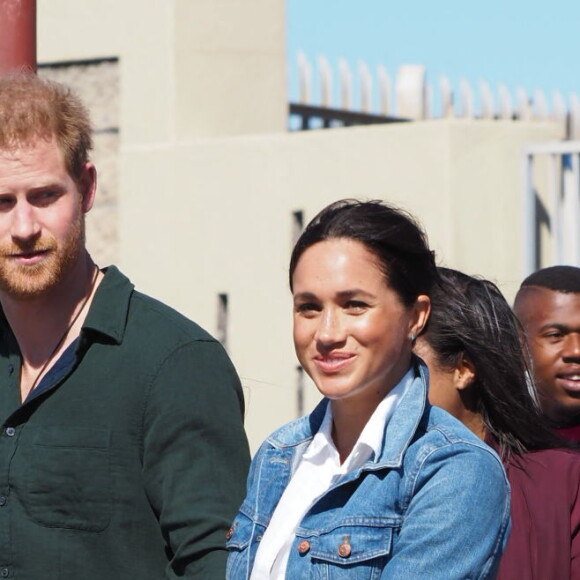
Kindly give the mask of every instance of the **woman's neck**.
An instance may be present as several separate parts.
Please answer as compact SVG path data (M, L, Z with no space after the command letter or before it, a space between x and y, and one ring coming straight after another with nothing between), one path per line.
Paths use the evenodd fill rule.
M371 399L367 397L359 399L352 397L330 401L333 419L332 432L332 438L339 455L342 464L350 454L369 420L384 397L384 393L377 393L377 396Z

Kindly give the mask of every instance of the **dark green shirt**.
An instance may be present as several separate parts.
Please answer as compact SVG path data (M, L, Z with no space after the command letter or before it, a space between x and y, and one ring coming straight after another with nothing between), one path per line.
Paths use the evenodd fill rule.
M73 366L47 388L21 405L19 386L20 352L3 315L0 350L0 578L78 580L159 580L169 578L221 579L225 577L225 534L244 496L249 454L242 423L243 399L237 374L220 344L195 324L170 308L133 290L133 285L114 267L110 267L98 288L82 330Z

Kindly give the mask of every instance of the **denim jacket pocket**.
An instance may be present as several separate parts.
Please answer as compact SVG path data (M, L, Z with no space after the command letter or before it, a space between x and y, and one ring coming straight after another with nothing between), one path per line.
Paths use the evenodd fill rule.
M250 543L252 536L252 532L254 525L251 519L239 512L226 535L226 546L229 551L240 551L246 549Z
M330 580L372 580L380 578L383 569L391 554L393 538L398 527L395 523L374 522L345 524L335 527L327 531L320 532L316 535L302 535L303 530L297 530L299 546L306 541L309 549L307 554L310 558L313 572L312 578L322 578Z
M226 578L229 580L238 580L249 577L249 564L252 558L252 552L256 550L256 546L252 546L252 542L255 544L261 540L262 528L248 517L242 513L238 513L226 535L226 547L229 553L228 557Z

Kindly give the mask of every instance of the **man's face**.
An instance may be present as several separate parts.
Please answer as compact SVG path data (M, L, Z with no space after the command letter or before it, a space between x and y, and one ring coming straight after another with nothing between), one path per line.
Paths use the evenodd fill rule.
M534 374L545 414L559 426L568 426L580 424L580 293L565 293L534 286L522 288L518 294L514 309L524 328L534 362Z
M56 287L72 270L84 248L84 214L92 205L94 190L94 168L88 162L79 180L75 180L68 174L62 153L55 140L35 139L29 143L10 150L0 150L0 294L21 300L35 298Z

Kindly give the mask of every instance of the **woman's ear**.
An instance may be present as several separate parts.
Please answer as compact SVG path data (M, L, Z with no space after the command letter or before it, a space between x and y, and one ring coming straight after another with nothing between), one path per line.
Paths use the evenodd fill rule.
M459 390L465 389L471 385L475 379L476 374L474 365L471 361L465 354L462 353L454 371L454 381L455 387Z
M410 331L411 336L415 337L419 336L426 324L431 310L431 304L429 296L425 295L419 295L416 300L415 304L413 305L414 313Z

